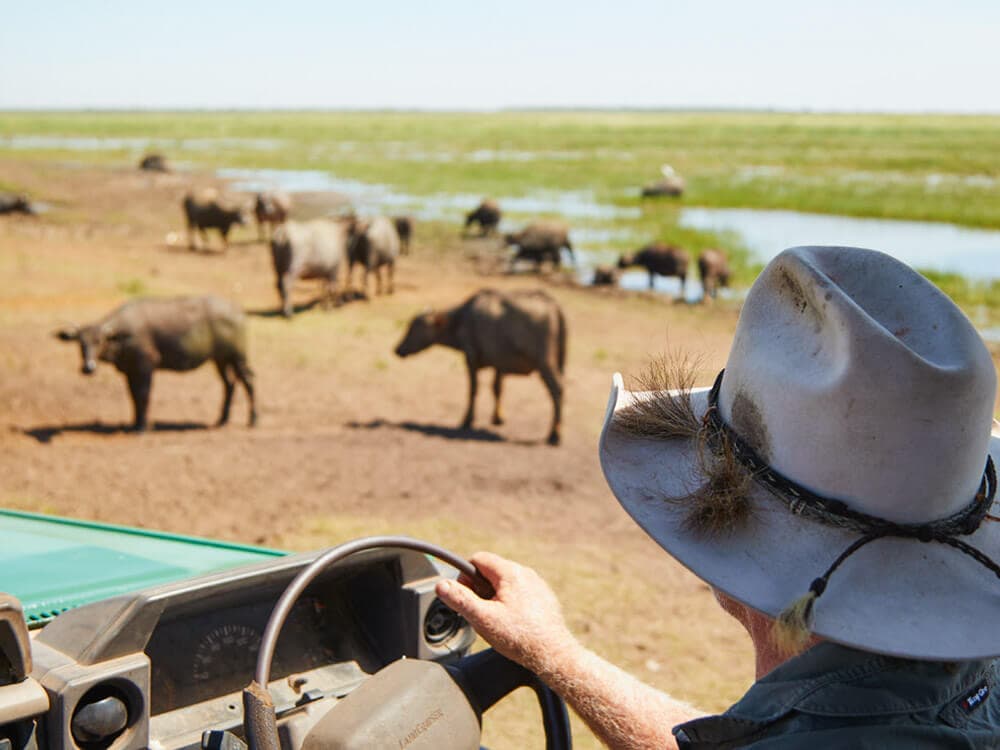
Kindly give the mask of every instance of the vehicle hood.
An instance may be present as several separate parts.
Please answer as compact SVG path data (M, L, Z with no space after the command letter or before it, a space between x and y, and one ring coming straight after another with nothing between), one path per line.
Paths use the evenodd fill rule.
M282 551L134 528L0 509L0 590L14 595L21 601L29 627L38 627L65 610L113 596L214 571L255 563L287 554Z

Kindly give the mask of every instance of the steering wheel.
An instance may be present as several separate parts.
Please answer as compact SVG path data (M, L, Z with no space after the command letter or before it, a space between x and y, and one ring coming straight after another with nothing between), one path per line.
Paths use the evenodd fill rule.
M541 709L547 750L572 750L572 741L566 704L535 675L489 648L447 666L415 659L401 659L383 668L338 703L319 720L304 739L302 750L355 750L387 747L411 750L479 750L482 713L518 687L527 686L535 692ZM360 539L327 550L295 577L277 601L262 638L253 681L243 690L244 728L249 750L280 750L276 713L267 687L278 637L284 623L301 593L324 570L352 554L377 548L407 548L435 557L458 569L473 581L476 592L487 599L494 595L492 587L469 562L436 545L402 536L380 536Z

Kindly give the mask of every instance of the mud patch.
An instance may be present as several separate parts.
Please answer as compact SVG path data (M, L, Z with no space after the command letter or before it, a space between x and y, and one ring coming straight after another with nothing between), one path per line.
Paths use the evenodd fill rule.
M734 398L731 411L733 427L737 433L762 459L770 461L770 437L759 408L756 404L743 390L737 392Z

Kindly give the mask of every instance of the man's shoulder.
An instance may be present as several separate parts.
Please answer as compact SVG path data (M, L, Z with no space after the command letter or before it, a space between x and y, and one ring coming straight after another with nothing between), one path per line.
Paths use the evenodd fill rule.
M810 750L827 747L934 748L963 747L1000 747L1000 688L997 684L997 662L991 661L948 663L915 661L876 655L825 643L785 663L755 683L739 702L722 715L706 717L675 727L675 735L681 748L729 748L748 747L771 750L809 746Z

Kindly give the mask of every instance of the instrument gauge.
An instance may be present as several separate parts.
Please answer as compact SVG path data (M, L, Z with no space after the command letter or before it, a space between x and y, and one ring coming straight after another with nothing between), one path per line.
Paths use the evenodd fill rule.
M195 682L200 683L226 678L234 674L250 676L254 672L261 641L261 634L256 628L241 624L225 624L212 629L201 640L194 651L192 677Z

